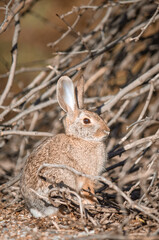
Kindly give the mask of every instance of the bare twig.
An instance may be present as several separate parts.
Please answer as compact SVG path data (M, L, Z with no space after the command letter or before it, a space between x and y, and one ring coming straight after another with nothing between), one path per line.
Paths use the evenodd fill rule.
M155 21L155 17L156 17L159 11L159 6L158 6L154 14L153 15L144 27L141 28L141 31L139 35L133 38L131 38L131 41L136 41L137 42L143 34L152 23L153 22Z
M0 191L2 191L7 188L13 185L20 180L21 174L22 173L19 174L15 177L13 178L9 181L5 183L0 186Z
M101 112L110 111L111 108L125 95L129 92L136 88L137 87L141 85L150 78L154 75L158 73L159 71L159 64L157 64L148 71L134 81L126 87L119 92L118 93L115 97L111 97L113 98L111 99L106 103L104 105L101 109Z
M144 116L147 109L149 105L153 92L154 88L153 83L151 83L150 91L149 92L146 102L142 111L139 116L137 121L141 121L143 117ZM134 125L128 133L120 140L119 144L122 144L134 131L136 127L136 125Z
M0 136L13 135L29 136L42 137L52 137L53 135L53 134L45 132L28 131L26 131L14 130L16 131L9 130L11 131L0 131Z
M121 195L130 205L133 209L136 209L140 211L156 221L159 222L159 219L154 215L150 212L150 209L143 206L138 205L133 202L119 187L110 181L105 178L101 176L94 176L86 174L83 173L78 171L73 168L66 165L56 164L50 164L44 163L38 170L38 175L42 169L45 168L58 168L65 169L72 172L77 175L80 176L82 176L88 178L92 180L97 180L106 183L109 187L113 189Z
M0 97L0 105L2 105L6 97L10 90L13 83L14 75L17 61L18 45L18 39L20 31L20 27L19 14L17 13L14 18L15 20L15 28L12 44L12 51L11 49L12 55L12 64L10 69L10 73L9 75L7 84L1 96Z
M19 11L24 7L25 3L25 1L24 0L17 2L16 0L15 3L9 12L8 8L6 8L6 15L4 20L0 27L0 34L4 32L7 28L11 22L13 18L17 15L18 15ZM10 5L10 2L9 3ZM9 5L8 6L9 8Z

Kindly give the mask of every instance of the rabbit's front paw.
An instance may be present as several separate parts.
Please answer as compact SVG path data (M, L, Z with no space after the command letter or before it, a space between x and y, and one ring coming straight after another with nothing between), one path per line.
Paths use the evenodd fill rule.
M80 177L80 185L82 185L82 187L80 191L80 194L83 199L83 204L94 204L98 202L96 196L95 198L94 186L93 182L90 180L86 178L82 178L82 180Z

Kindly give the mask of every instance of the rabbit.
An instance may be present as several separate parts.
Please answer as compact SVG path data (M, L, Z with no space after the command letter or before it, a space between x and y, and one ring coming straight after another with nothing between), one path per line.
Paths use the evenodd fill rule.
M110 131L107 125L102 118L95 113L84 109L83 106L83 95L84 89L82 79L75 88L71 79L67 76L62 76L57 83L57 100L62 110L66 113L64 121L65 133L55 135L57 136L50 137L45 140L35 149L33 151L27 159L22 172L20 186L22 195L26 205L32 215L37 218L41 218L52 215L56 215L58 213L59 209L50 202L49 193L50 189L54 186L60 186L62 184L75 191L80 195L85 203L92 203L95 201L93 197L94 191L94 182L85 177L78 176L70 171L62 168L44 168L41 170L42 174L42 178L38 176L38 169L45 163L66 165L75 169L83 173L95 176L100 175L105 165L107 159L106 144L106 140ZM51 179L52 185L46 180L47 179Z

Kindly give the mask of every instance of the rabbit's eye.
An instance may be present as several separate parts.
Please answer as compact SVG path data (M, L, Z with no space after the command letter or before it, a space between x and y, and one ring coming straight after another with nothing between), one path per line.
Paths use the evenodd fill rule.
M84 124L88 124L91 123L90 119L88 118L84 118L83 121Z

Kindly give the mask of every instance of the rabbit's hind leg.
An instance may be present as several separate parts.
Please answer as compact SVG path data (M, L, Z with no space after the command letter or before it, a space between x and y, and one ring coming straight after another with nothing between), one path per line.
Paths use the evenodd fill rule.
M54 215L57 214L58 210L58 208L57 208L52 205L47 197L40 194L36 191L32 189L28 189L31 190L28 192L30 192L27 198L27 200L25 197L25 201L28 208L32 215L36 218L42 218L48 216Z

